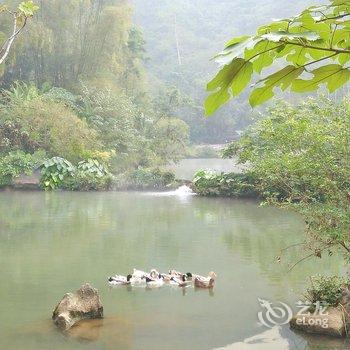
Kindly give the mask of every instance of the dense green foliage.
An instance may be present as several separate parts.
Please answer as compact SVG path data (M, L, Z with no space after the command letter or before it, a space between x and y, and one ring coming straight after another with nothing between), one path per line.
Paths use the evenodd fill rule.
M304 202L323 201L331 198L337 194L341 194L342 190L350 186L350 147L348 141L350 134L350 113L348 100L340 104L335 104L325 99L321 102L310 99L306 102L294 107L282 102L270 110L268 117L262 120L252 127L248 133L244 134L238 143L233 144L230 150L226 150L226 156L232 152L239 155L241 162L249 162L253 171L260 179L260 189L264 196L272 199L293 202Z
M4 154L16 150L32 153L38 150L45 150L48 156L58 156L73 162L94 158L105 164L113 172L120 172L138 168L140 166L146 167L165 164L170 160L177 161L186 151L188 136L188 127L184 122L176 118L160 117L156 114L150 117L148 108L144 113L127 95L114 93L106 89L98 90L84 86L80 95L76 95L62 88L53 88L45 92L32 85L24 84L17 84L9 90L3 91L0 107L0 153Z
M231 98L240 94L251 82L258 75L249 99L251 105L256 106L272 98L277 87L284 91L290 88L295 92L309 92L318 89L321 84L326 84L329 92L333 92L349 81L350 77L350 71L347 64L350 59L349 23L350 9L350 0L329 0L330 5L311 6L295 17L280 19L259 28L256 35L235 37L228 42L224 50L216 56L216 60L222 68L213 80L208 83L207 88L211 93L207 99L205 104L207 116L211 114ZM262 71L276 63L279 59L285 59L285 64L267 76L261 76Z
M134 92L143 93L139 50L143 49L142 45L134 44L138 40L132 27L131 18L132 13L127 0L97 1L78 1L57 0L46 2L41 2L40 12L33 18L30 25L26 29L27 33L19 38L16 48L10 55L5 67L2 85L7 86L16 80L23 81L32 81L38 86L45 84L63 87L70 89L78 87L79 80L87 81L91 84L109 88L120 92L123 88ZM5 20L0 23L0 32L8 33L9 23ZM13 8L17 5L17 0L7 0L8 8Z
M53 190L58 189L86 191L91 190L105 190L112 189L113 177L103 164L99 163L96 159L91 159L80 161L76 166L67 160L59 157L53 157L52 159L47 159L40 165L41 171L41 180L40 178L41 187L46 190Z
M96 133L90 129L85 121L80 119L74 112L62 104L47 100L43 97L24 99L18 102L14 101L6 101L0 108L0 131L1 137L0 152L5 153L16 149L31 152L41 149L45 150L51 156L59 155L70 160L78 160L84 157L87 152L99 149L99 142Z
M256 179L251 174L247 174L225 173L218 174L208 171L201 170L196 173L193 180L194 189L198 194L206 196L218 196L241 197L241 198L248 197L257 197L259 194L255 187L256 187Z
M75 171L75 167L67 160L59 157L54 157L47 160L41 165L42 171L41 183L43 188L53 190L62 187L64 180L68 177L72 177Z
M28 175L32 173L34 169L38 167L45 157L45 153L41 151L36 152L32 154L28 154L21 151L14 151L0 158L0 187L5 186L12 185L13 181L17 178L22 174L26 174Z
M325 99L321 102L310 99L301 105L294 107L284 103L280 103L270 110L269 114L245 133L239 141L231 145L225 152L226 156L239 156L240 162L249 165L250 171L258 181L256 187L259 192L268 202L280 205L286 205L305 215L308 231L315 240L314 255L320 257L323 251L329 251L334 246L340 247L349 253L350 239L350 145L348 141L350 137L350 106L348 100L337 104Z
M310 278L311 286L307 289L306 293L306 297L309 302L313 304L319 302L324 302L331 306L336 306L343 290L349 284L348 280L342 277L336 276L327 276L317 275Z
M161 190L165 188L171 188L178 185L177 184L174 173L165 170L165 171L158 168L141 168L131 172L122 174L121 176L118 176L114 184L115 189L130 190Z
M146 55L142 33L132 25L132 13L128 0L94 1L58 1L41 2L38 14L32 18L31 25L26 28L26 35L19 39L0 73L2 90L0 97L0 154L4 155L16 150L31 153L43 149L49 158L60 157L75 164L90 159L96 159L114 173L129 172L139 168L163 165L171 161L177 161L185 154L188 142L189 132L187 124L175 116L172 103L163 102L147 93L145 76L142 65ZM9 29L9 21L4 20L0 24L0 36L6 36ZM8 8L15 8L19 3L15 0L8 0Z

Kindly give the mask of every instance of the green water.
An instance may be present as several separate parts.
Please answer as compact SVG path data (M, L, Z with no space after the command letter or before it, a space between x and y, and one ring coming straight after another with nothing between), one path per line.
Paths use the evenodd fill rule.
M51 350L78 349L210 349L224 347L269 330L257 322L257 313L260 309L257 297L293 304L298 299L308 275L320 272L338 272L344 267L336 257L308 261L287 274L288 263L305 254L300 248L288 251L278 264L275 259L280 249L303 239L303 223L296 214L268 207L261 208L255 201L232 200L140 193L77 193L1 192L0 197L0 349ZM147 290L143 288L109 288L106 282L107 276L116 273L127 274L134 267L148 270L154 268L165 271L171 268L205 274L212 269L219 275L214 291L164 287L157 290ZM76 290L83 282L91 282L100 292L105 311L105 320L85 324L72 330L71 334L62 334L53 326L50 318L53 308L66 292ZM286 325L279 328L279 336L286 349L347 349L347 345L340 341L302 337L290 331ZM258 343L252 345L252 349L273 349ZM243 349L232 344L228 349Z

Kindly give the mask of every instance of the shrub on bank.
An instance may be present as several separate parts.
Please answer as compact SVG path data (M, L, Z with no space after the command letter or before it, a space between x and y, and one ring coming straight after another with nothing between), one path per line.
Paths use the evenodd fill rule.
M164 171L158 168L141 168L135 170L131 172L125 173L117 176L115 184L115 188L121 190L160 190L165 188L169 188L176 185L175 174L169 171Z
M311 286L307 289L306 296L307 300L312 304L319 302L324 302L331 306L337 306L340 297L344 289L349 284L349 280L343 277L337 276L327 276L317 275L310 278Z
M30 175L39 165L45 157L45 152L41 151L38 151L32 154L30 154L20 151L11 152L5 156L0 157L0 187L12 185L15 178L19 177L22 174Z
M66 159L59 157L53 157L49 159L45 159L45 152L37 152L30 154L20 151L11 153L0 158L0 187L9 186L14 185L14 179L23 174L29 175L36 169L40 168L41 172L40 185L43 190L54 190L59 189L76 191L105 190L113 189L120 190L159 190L172 187L177 185L174 173L156 168L142 168L115 176L109 172L106 166L95 159L89 159L81 161L75 165Z
M72 163L67 160L60 157L54 157L44 161L41 166L42 175L41 178L41 186L46 190L52 190L62 188L64 181L68 178L73 177L76 170Z
M43 189L47 190L62 189L78 191L79 190L83 191L96 190L106 190L111 188L113 181L113 176L110 174L105 166L94 159L90 159L81 161L75 166L67 160L59 157L54 157L42 163L42 173L41 184Z
M258 197L258 193L255 188L256 182L257 182L254 176L250 174L225 173L217 174L210 171L202 170L196 173L194 177L193 183L195 192L201 195L208 196L217 196L240 197Z
M66 179L63 183L61 187L62 189L74 191L103 191L111 189L114 182L114 176L111 174L107 174L100 176L96 176L95 174L77 170L73 176Z
M39 150L45 150L50 156L59 155L70 161L77 161L85 157L85 153L101 150L101 144L95 131L91 129L85 121L80 119L72 110L61 103L54 102L43 98L38 98L31 100L8 103L5 107L1 105L0 112L0 152L6 153L15 150L22 150L28 152L33 152Z

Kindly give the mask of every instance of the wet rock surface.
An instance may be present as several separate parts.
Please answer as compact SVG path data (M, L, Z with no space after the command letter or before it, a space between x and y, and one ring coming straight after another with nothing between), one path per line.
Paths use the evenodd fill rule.
M98 291L97 289L93 288L90 284L86 283L78 290L74 293L66 293L53 312L52 319L57 326L63 330L68 330L75 324L80 321L86 319L97 319L103 317L103 308Z

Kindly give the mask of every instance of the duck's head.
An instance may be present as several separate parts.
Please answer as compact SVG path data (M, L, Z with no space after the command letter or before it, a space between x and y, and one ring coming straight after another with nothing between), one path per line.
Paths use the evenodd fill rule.
M212 271L211 270L208 274L209 277L213 279L215 279L217 276L218 275L214 272Z
M188 278L192 278L193 277L191 272L187 272L186 275Z
M132 276L133 275L129 274L127 276L127 281L129 282L131 280Z
M185 282L186 280L186 275L184 275L186 274L182 275L182 281Z
M153 278L157 278L159 276L159 272L157 270L153 269L150 271L150 276Z
M112 282L113 280L112 276L111 278L110 276L108 279L109 282Z

